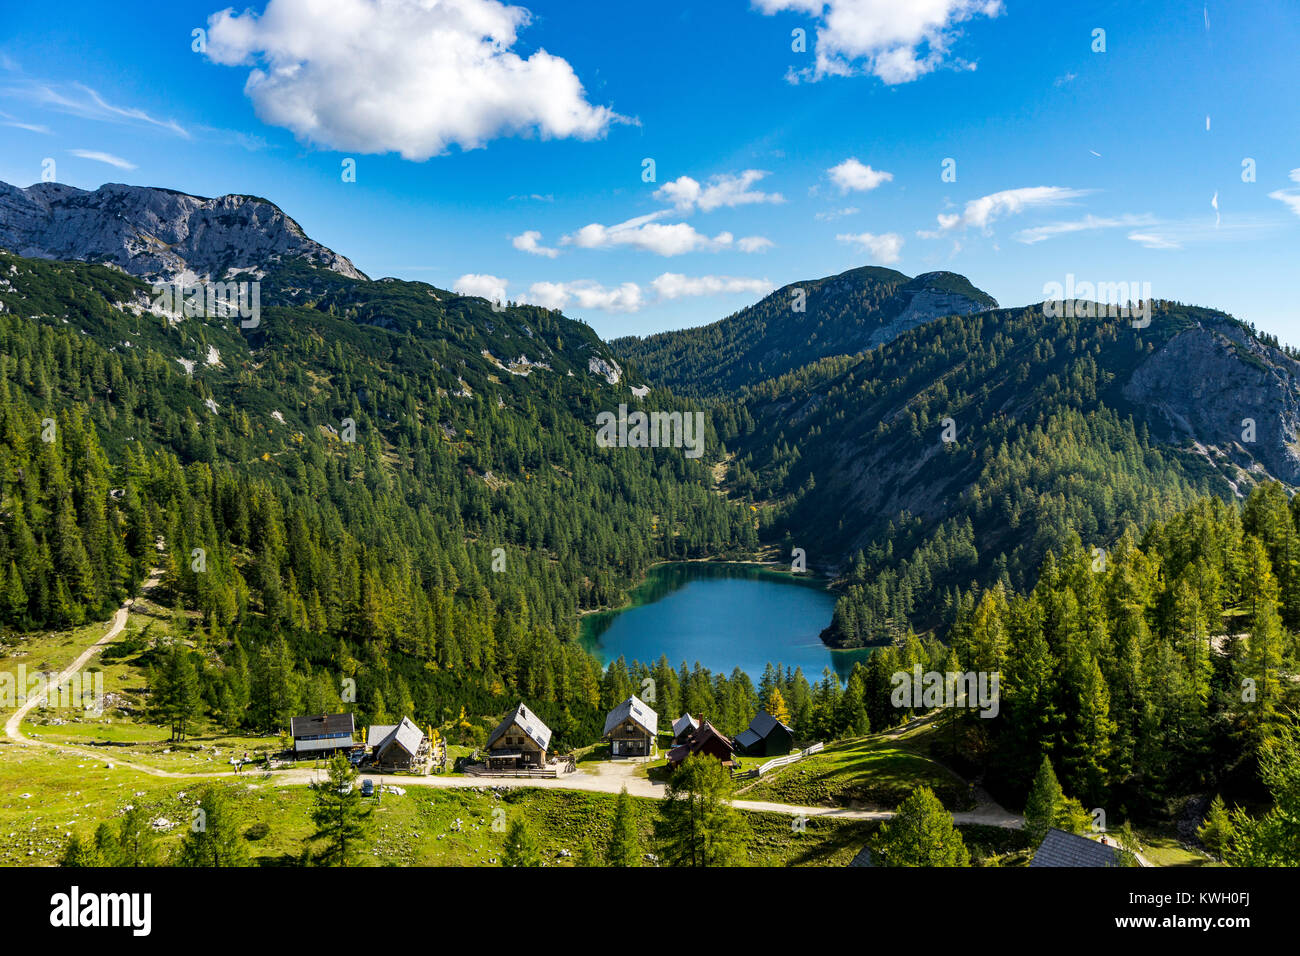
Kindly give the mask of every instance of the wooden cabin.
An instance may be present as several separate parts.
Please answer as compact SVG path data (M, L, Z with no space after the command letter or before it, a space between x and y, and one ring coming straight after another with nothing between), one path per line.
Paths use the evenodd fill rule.
M657 714L634 694L616 706L607 716L604 727L603 737L611 742L611 756L615 758L653 756L656 752Z
M357 745L353 738L355 730L354 715L350 713L291 717L291 731L295 758L327 756L340 751L350 751Z
M783 756L789 753L795 744L791 728L770 715L764 710L760 710L750 723L749 727L735 738L736 748L746 756Z
M408 718L404 717L399 725L372 725L369 729L367 743L376 766L382 769L404 770L421 769L427 761L429 754L429 744L423 732Z
M674 745L686 744L700 726L700 721L693 717L689 713L685 713L673 723L672 728Z
M546 764L546 754L551 738L551 730L521 702L515 710L504 718L489 737L485 755L485 762L489 770L514 770L543 768Z
M715 757L725 766L730 767L733 761L734 744L707 720L701 719L698 727L688 741L673 748L668 755L669 767L677 768L688 756L703 754Z

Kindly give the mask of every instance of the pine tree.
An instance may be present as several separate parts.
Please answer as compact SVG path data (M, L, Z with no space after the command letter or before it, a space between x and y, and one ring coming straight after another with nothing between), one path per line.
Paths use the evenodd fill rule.
M606 863L612 867L630 867L639 866L641 861L640 842L636 822L636 809L625 786L617 797L611 837L606 852Z
M1063 794L1049 758L1044 756L1038 772L1029 791L1024 812L1024 828L1033 846L1039 845L1051 827L1055 826Z
M505 867L541 867L541 856L531 832L521 817L516 817L512 822L506 836L500 863Z
M247 847L239 829L239 824L230 797L221 789L213 784L203 791L189 830L176 851L174 865L186 867L240 867L248 865L249 860Z
M361 850L361 844L367 833L371 810L364 806L362 794L356 784L358 774L346 757L336 753L331 758L327 767L327 778L313 785L314 803L311 816L317 829L311 839L327 841L320 857L322 863L332 866L349 866L355 863Z
M701 754L689 756L670 778L655 826L655 834L660 856L669 866L734 866L743 859L749 832L748 824L729 803L731 783L726 771L716 758Z
M933 867L970 866L969 853L960 834L956 829L952 817L928 787L920 786L900 805L894 817L880 828L874 844L873 860L877 866Z

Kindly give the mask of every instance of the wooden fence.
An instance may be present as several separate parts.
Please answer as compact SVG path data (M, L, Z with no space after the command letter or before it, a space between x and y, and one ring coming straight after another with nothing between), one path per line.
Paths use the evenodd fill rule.
M781 757L774 758L751 770L737 773L733 770L732 777L736 780L757 778L771 771L791 764L805 757L823 750L825 746L823 742L818 742L805 749L798 752Z

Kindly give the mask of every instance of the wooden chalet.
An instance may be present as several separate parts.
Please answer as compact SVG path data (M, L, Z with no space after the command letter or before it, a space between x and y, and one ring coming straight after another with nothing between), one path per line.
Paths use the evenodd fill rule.
M782 756L788 754L795 744L791 728L770 715L764 710L760 710L750 723L749 727L735 738L736 748L743 754L749 756Z
M616 706L607 716L604 727L603 737L611 741L611 757L647 757L656 753L657 724L657 714L634 694Z
M485 762L489 770L514 770L543 768L546 764L546 754L551 738L551 730L521 702L515 710L504 718L489 737L485 755Z
M674 745L678 745L688 742L700 725L700 721L693 717L689 713L685 713L672 724L673 738Z
M687 741L673 748L668 755L669 767L677 768L688 756L704 754L714 757L729 767L733 761L734 744L707 720L701 719L699 726Z
M429 759L430 746L424 734L409 718L403 717L399 725L370 725L367 742L376 766L382 769L404 770L421 769Z
M294 757L310 757L325 756L341 751L349 751L358 745L353 738L355 731L354 715L349 713L300 716L291 718Z

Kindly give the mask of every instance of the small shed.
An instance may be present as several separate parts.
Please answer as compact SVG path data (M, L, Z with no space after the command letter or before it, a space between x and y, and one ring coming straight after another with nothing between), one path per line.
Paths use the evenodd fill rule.
M749 727L735 738L736 748L748 756L782 756L789 753L794 744L793 732L791 728L778 720L764 710L760 710L750 723Z
M489 770L514 770L544 767L552 731L521 702L516 709L506 716L488 738L485 760Z
M672 724L674 745L679 745L687 742L694 734L701 722L689 714L685 713Z
M706 754L714 757L722 762L724 766L730 766L733 761L733 743L706 720L701 719L700 725L688 741L673 748L667 756L670 767L677 767L690 755Z
M633 694L609 712L605 721L603 737L611 741L611 757L640 757L651 756L656 752L657 714Z
M1033 867L1116 867L1122 865L1118 847L1054 828L1049 830L1029 865Z
M291 718L291 732L295 757L312 757L328 755L338 751L351 750L356 744L353 738L355 731L354 715L350 713L310 715Z

